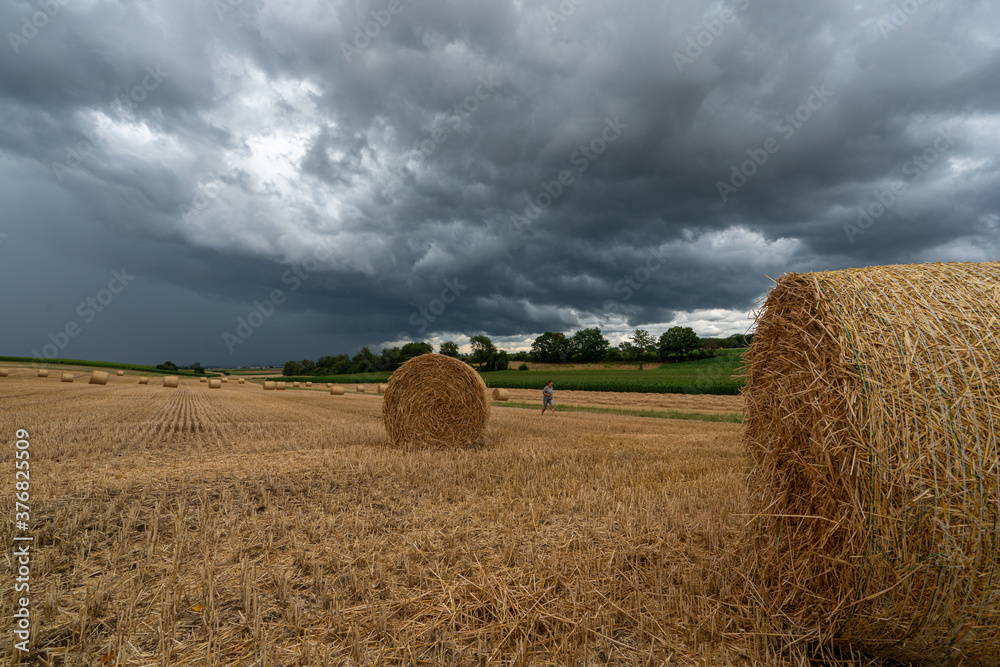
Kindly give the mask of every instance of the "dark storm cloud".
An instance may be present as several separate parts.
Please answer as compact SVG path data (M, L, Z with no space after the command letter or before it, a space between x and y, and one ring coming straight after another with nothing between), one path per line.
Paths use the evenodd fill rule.
M24 329L2 340L9 353L23 353L70 316L77 300L127 257L142 277L106 320L144 333L125 345L84 347L90 355L107 358L126 348L136 361L156 361L166 353L210 363L277 361L394 341L487 333L515 344L541 332L597 325L618 336L628 327L690 323L705 336L744 330L746 313L781 273L883 263L996 257L1000 60L995 32L1000 10L988 2L763 2L752 0L614 3L597 0L474 3L379 0L351 2L66 2L5 4L0 10L6 52L0 60L0 144L4 210L0 258L10 286L21 271L36 277L8 289L7 299L27 312ZM223 337L276 289L288 297L243 343L226 347ZM25 252L47 255L43 270ZM51 314L29 309L37 303L52 303Z

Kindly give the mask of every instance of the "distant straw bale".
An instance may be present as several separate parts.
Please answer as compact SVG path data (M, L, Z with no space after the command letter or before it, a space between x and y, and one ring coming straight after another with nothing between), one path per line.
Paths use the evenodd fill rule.
M331 385L330 388L330 395L345 395L345 390L343 386L337 385Z
M210 389L216 389L221 388L223 382L219 379L211 379L208 383Z
M117 377L118 376L123 376L125 375L125 371L120 369L116 372Z
M37 377L48 377L49 373L49 371L45 369L39 369L37 372Z
M480 438L489 418L490 406L485 383L480 375L466 363L441 354L423 354L407 361L391 375L384 397L383 410L383 423L393 443L400 447L453 448L472 444Z
M276 388L276 383L273 381L265 381L263 384L263 389L266 390L275 390Z
M166 376L163 380L163 386L169 388L175 388L179 387L179 376Z
M754 340L744 357L746 368L744 442L749 464L750 520L738 549L748 597L758 612L759 634L855 650L902 663L996 665L1000 640L1000 543L997 539L1000 493L1000 263L953 263L891 266L782 276L758 315Z
M66 382L71 383L74 381L75 377L72 373L62 373L61 378L61 382Z
M101 385L106 385L110 376L111 375L107 372L96 370L91 372L91 375L88 384Z
M492 401L505 402L509 400L509 394L507 390L498 388L494 388L492 391Z
M148 384L149 378L145 376L140 376L138 383L142 385L144 385Z
M276 382L276 390L286 390L286 382Z

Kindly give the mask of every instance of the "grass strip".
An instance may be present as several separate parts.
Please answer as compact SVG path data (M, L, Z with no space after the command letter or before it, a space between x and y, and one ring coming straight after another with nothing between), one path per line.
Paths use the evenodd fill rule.
M615 415L667 419L692 420L709 422L742 423L742 415L738 413L724 413L716 414L650 410L638 410L559 404L556 412L581 412L599 414L611 414ZM521 402L493 402L493 406L539 410L539 405Z

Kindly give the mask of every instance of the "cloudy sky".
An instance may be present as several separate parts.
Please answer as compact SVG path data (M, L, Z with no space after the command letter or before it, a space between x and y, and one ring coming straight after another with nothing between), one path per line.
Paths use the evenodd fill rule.
M636 326L658 333L676 323L708 336L747 331L748 313L780 274L902 262L996 259L1000 216L1000 4L973 0L633 0L10 0L0 4L0 277L5 326L0 329L0 355L58 352L61 357L206 365L276 363L410 340L458 340L483 332L508 349L521 349L540 333L599 325L614 343Z

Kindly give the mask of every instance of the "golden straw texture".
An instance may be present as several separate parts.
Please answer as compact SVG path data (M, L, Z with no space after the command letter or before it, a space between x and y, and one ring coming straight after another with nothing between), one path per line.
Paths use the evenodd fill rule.
M273 381L265 381L263 384L263 389L266 390L275 390L276 388L276 383Z
M276 390L286 390L286 383L284 382L276 382Z
M358 385L355 385L355 389L356 393L361 393L365 392L365 386L360 384L356 384Z
M43 369L39 369L37 372L37 377L48 377L49 372L48 371L48 370Z
M1000 454L997 442L1000 413L1000 263L953 263L877 267L810 274L788 274L778 281L759 314L753 343L746 354L745 431L751 514L740 548L748 594L774 621L774 627L757 627L759 632L836 647L848 647L897 661L942 664L997 665L1000 638L1000 546L997 533L1000 498Z
M0 369L0 377L8 377L8 370L6 369Z
M139 384L144 385L148 384L149 378L145 376L140 376L138 383Z
M244 384L245 382L245 378L239 378L238 380L238 384Z
M102 371L94 370L91 374L89 381L89 384L106 385L109 378L110 374Z
M383 409L383 423L392 441L399 447L423 447L452 448L475 443L481 435L489 418L490 405L485 383L479 374L466 363L440 354L425 354L410 359L394 372L385 391Z
M221 388L223 382L219 379L211 379L208 384L210 389L216 389Z
M116 375L119 376L124 376L125 374L124 370L117 370Z
M509 394L506 390L498 388L494 388L492 391L492 400L497 401L504 402L509 400Z
M175 388L179 387L179 376L168 376L163 378L163 386L169 388Z
M74 375L71 373L63 373L61 376L61 382L73 383L74 379Z
M386 384L378 384L377 387L377 393L380 394L384 394L386 389L388 385Z
M345 395L345 389L341 386L330 386L330 395Z

